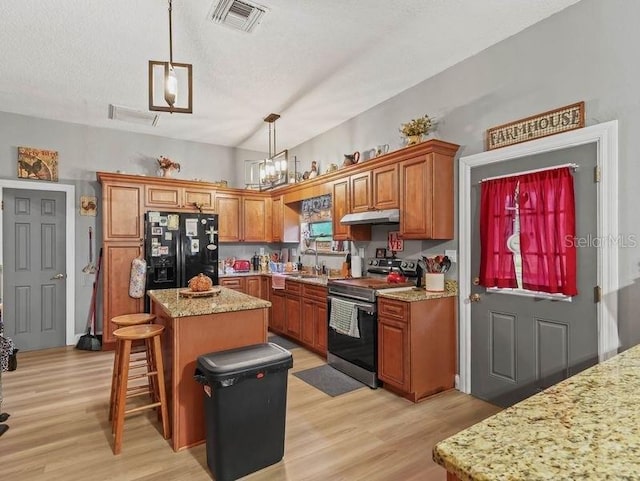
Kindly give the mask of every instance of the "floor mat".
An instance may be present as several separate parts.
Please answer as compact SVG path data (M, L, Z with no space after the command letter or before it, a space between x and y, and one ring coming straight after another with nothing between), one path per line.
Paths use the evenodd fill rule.
M280 346L283 348L288 350L296 348L301 347L301 346L292 341L280 336L273 334L269 334L268 338L268 342L271 342Z
M321 366L293 373L293 375L314 387L333 397L341 395L366 386L360 382L341 372L328 365Z

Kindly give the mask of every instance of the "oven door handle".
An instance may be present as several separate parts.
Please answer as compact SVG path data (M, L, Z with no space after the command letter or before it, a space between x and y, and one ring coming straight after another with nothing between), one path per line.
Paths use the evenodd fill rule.
M360 303L353 300L344 298L340 298L333 296L328 296L328 300L334 299L343 300L347 302L353 303L356 307L357 309L362 310L363 310L369 313L374 314L377 312L377 307L376 303L368 304Z

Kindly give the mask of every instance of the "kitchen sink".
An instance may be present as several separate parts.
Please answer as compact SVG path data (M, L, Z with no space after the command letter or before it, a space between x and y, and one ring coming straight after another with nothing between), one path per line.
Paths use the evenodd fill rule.
M316 278L320 278L322 277L315 274L309 273L291 272L289 273L282 273L288 277L299 278L312 278L310 279Z

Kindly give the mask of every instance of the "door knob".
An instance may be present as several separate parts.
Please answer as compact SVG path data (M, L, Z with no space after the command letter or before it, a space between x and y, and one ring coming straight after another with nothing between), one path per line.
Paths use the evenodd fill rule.
M65 278L65 274L60 273L55 275L49 280L56 280Z
M472 280L473 285L478 285L480 284L480 280L479 277L474 277L473 282Z
M480 296L480 295L476 293L469 295L469 300L472 302L480 302L481 297Z

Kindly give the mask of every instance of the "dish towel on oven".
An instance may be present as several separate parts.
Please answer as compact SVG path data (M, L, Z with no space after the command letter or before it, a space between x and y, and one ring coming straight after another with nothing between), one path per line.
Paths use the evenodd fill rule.
M358 318L357 307L355 303L334 298L331 298L331 311L329 325L338 332L345 335L356 338L360 338L358 323Z

